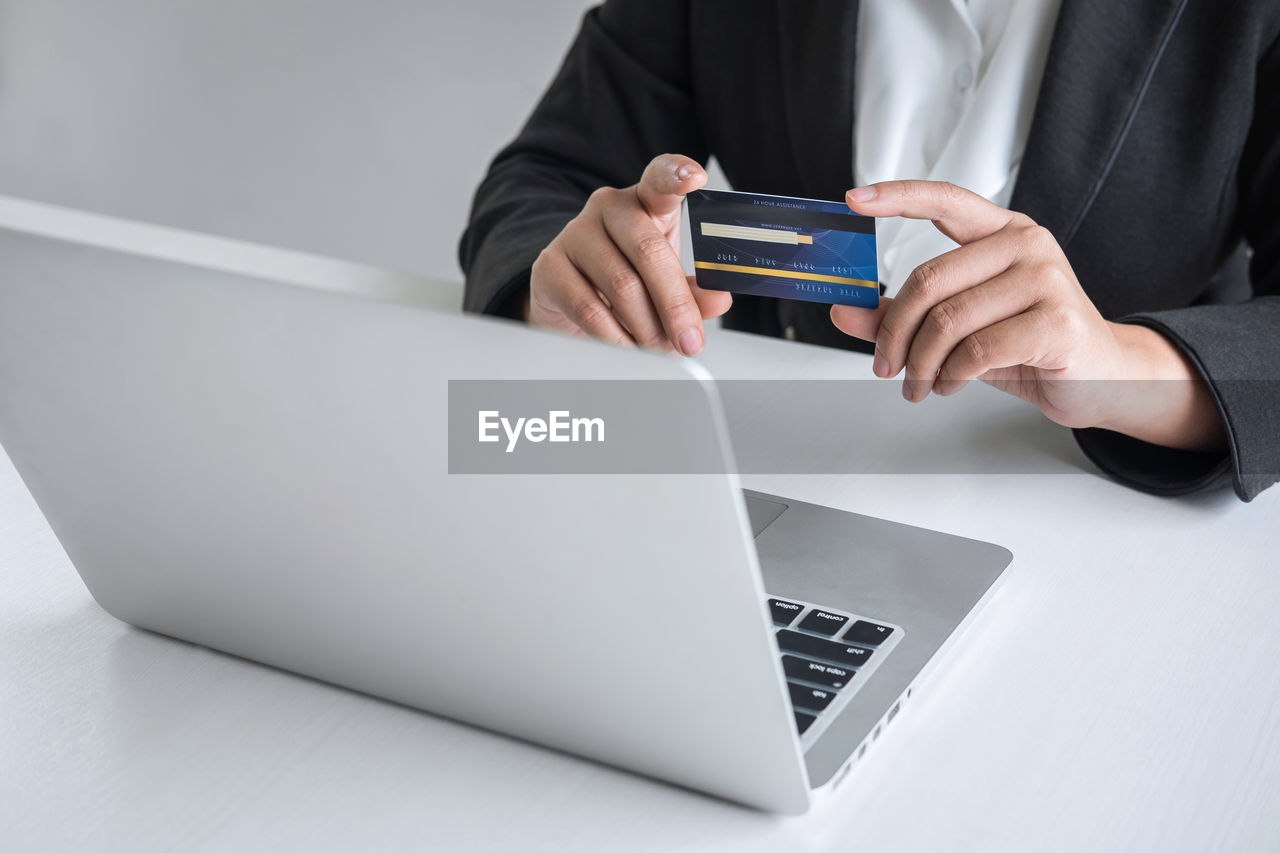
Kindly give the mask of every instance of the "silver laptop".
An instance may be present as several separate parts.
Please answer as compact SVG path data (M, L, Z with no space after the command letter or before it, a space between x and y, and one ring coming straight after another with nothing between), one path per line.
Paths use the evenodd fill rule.
M91 593L105 610L129 624L763 809L798 814L845 777L1002 579L1011 554L993 545L740 489L714 384L690 362L535 331L510 323L341 294L0 228L0 440ZM720 473L618 474L450 474L448 382L461 379L664 380L688 390L682 410L665 414L727 463Z

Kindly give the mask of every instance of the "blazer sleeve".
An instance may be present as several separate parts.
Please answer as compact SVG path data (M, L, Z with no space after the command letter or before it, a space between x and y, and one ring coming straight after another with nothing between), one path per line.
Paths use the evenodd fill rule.
M1145 325L1166 335L1186 354L1208 384L1227 433L1228 451L1224 454L1194 453L1161 448L1105 430L1080 430L1075 434L1082 449L1099 467L1125 483L1160 494L1184 494L1231 482L1238 497L1247 502L1280 478L1280 40L1268 50L1259 66L1253 124L1244 148L1239 170L1238 211L1243 235L1252 251L1249 274L1253 295L1248 301L1227 305L1208 305L1133 315L1121 321Z
M626 186L636 182L651 159L661 153L682 153L704 163L708 152L696 116L689 84L688 0L611 0L587 12L578 34L555 79L514 141L496 156L475 195L467 229L459 246L459 260L466 277L463 310L516 317L529 284L530 269L538 254L581 209L590 193L601 186Z

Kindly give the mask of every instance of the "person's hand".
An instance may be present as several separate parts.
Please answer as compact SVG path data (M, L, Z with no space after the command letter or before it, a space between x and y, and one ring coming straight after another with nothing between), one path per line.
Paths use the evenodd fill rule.
M1204 448L1221 444L1223 429L1204 383L1182 353L1158 332L1141 326L1107 322L1091 302L1052 233L1023 214L1004 209L971 192L946 183L922 181L891 181L850 190L845 200L855 212L876 217L900 216L929 220L961 246L914 269L895 298L884 298L877 310L833 305L832 320L843 332L875 343L874 373L887 379L905 371L903 397L917 403L932 393L954 395L971 380L980 379L1031 402L1057 423L1072 427L1104 427L1168 446ZM1171 383L1149 382L1158 379L1185 380Z
M704 346L703 320L721 315L732 305L730 293L702 290L682 270L679 235L681 203L685 194L704 186L708 176L699 164L685 156L666 154L653 159L637 184L623 189L601 188L593 193L583 209L541 253L533 265L526 319L532 324L575 334L588 335L625 345L635 345L696 355Z

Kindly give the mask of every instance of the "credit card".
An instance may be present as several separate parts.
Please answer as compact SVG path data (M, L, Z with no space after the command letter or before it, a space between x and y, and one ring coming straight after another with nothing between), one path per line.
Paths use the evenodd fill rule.
M696 279L701 288L822 303L875 307L880 303L874 218L854 213L844 203L780 196L700 189L687 195Z

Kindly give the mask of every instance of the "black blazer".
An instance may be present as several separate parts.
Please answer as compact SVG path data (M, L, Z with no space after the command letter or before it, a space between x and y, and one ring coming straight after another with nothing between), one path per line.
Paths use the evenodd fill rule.
M1130 485L1171 495L1229 482L1248 501L1280 475L1280 3L1245 0L1063 0L1011 208L1025 212L1056 235L1084 288L1105 317L1153 326L1180 346L1207 378L1228 429L1230 453L1223 455L1168 450L1101 430L1076 431L1081 446L1100 467ZM469 311L511 315L528 285L531 263L598 186L634 184L651 157L670 150L704 161L714 154L735 189L841 200L853 181L853 110L857 0L611 0L588 13L560 72L517 138L496 157L479 189L460 249ZM831 325L824 305L736 297L725 326L777 335L790 326L799 339L839 346L853 343Z

